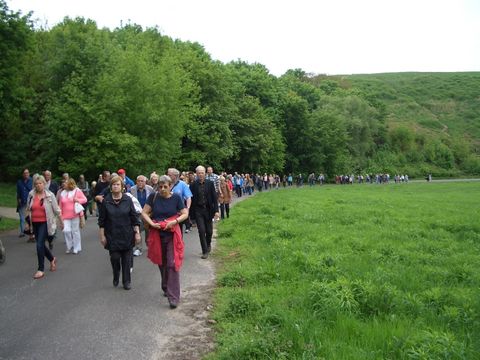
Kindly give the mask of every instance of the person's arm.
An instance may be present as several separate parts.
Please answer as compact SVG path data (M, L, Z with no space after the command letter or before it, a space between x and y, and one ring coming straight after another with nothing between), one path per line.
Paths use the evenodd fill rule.
M100 242L105 248L106 244L106 239L105 232L104 227L105 229L105 223L107 214L106 213L105 204L102 203L99 207L99 215L98 219L99 231Z
M213 188L211 192L212 194L213 205L214 215L214 219L217 220L220 218L219 210L218 205L218 199L217 194L214 187Z
M166 224L165 229L167 230L176 225L184 221L188 218L188 211L184 206L182 198L178 195L178 200L177 207L179 215L175 218L175 220L170 221Z
M64 226L63 221L61 214L61 210L57 202L55 195L52 193L51 197L52 199L52 203L51 201L53 211L59 221L60 227L62 230Z
M152 206L151 208L150 204L146 203L143 208L141 216L150 226L151 227L158 229L160 229L160 225L156 223L153 222L150 216L150 215L152 211Z
M85 195L81 189L80 191L76 191L75 197L74 201L79 203L83 205L83 204L87 203L87 199Z

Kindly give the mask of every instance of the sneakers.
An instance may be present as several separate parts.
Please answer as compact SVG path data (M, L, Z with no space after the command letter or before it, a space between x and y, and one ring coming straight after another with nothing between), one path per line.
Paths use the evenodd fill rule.
M134 249L133 255L136 256L141 256L142 254L142 253L141 249L136 249L135 251Z
M204 253L206 254L202 254L201 258L203 259L207 259L208 257L208 253Z
M185 229L185 233L189 233L190 231L190 229Z

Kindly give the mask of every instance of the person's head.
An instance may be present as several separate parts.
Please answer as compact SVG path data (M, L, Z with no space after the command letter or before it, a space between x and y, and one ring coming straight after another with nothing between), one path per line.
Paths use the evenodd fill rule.
M94 187L98 184L97 183L96 181L92 181L91 183L91 187L94 188L96 188Z
M45 170L43 176L44 174L44 177L47 183L48 182L51 180L51 172L49 170Z
M25 168L22 173L22 176L24 180L28 179L30 176L30 174L29 169Z
M143 190L145 187L147 179L144 175L138 175L136 181L137 189Z
M102 173L102 181L105 182L109 182L110 180L110 171L106 170L105 169Z
M205 167L201 165L198 165L196 169L196 173L197 177L200 182L203 182L205 179L206 174Z
M223 183L227 180L225 178L222 174L219 178L220 182Z
M167 175L163 175L159 177L158 184L158 190L161 196L166 198L170 196L171 195L170 190L171 192L172 179Z
M63 172L62 177L64 180L68 180L70 178L68 173L64 173Z
M35 191L37 193L43 193L45 189L46 185L46 181L43 175L35 174L33 178L33 182Z
M76 188L76 183L74 179L72 178L68 178L70 179L66 180L66 190L72 191L73 190Z
M85 178L83 174L82 173L79 177L79 182L84 182L85 180Z
M208 175L214 174L213 173L213 168L210 166L208 166L206 171Z
M150 176L150 180L151 184L155 185L158 184L159 180L159 178L158 174L154 172Z
M126 173L125 169L122 168L117 171L118 175L122 177L124 179L126 175Z
M110 191L114 194L118 194L123 192L124 188L124 184L123 179L119 176L113 176L110 181Z
M175 182L179 179L180 171L174 168L170 168L167 170L167 174L171 179L172 183L177 183Z

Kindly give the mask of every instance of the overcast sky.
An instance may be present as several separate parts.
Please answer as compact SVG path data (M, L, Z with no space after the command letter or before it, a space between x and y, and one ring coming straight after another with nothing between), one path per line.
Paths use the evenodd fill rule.
M162 34L183 40L200 42L214 59L224 62L241 59L250 63L257 62L263 64L275 75L280 75L289 69L300 68L308 72L319 74L339 74L420 71L480 71L480 0L252 0L233 1L225 0L7 0L8 9L25 13L33 11L33 18L51 27L62 20L64 16L74 17L79 16L95 20L99 27L114 28L129 21L147 27L158 27Z

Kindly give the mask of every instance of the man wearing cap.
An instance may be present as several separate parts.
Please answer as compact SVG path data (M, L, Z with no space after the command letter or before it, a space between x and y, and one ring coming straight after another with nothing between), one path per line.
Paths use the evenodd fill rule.
M135 185L135 184L132 179L131 179L127 176L126 175L126 171L122 168L117 171L117 172L119 176L123 179L126 191L126 192L130 192L131 187Z

